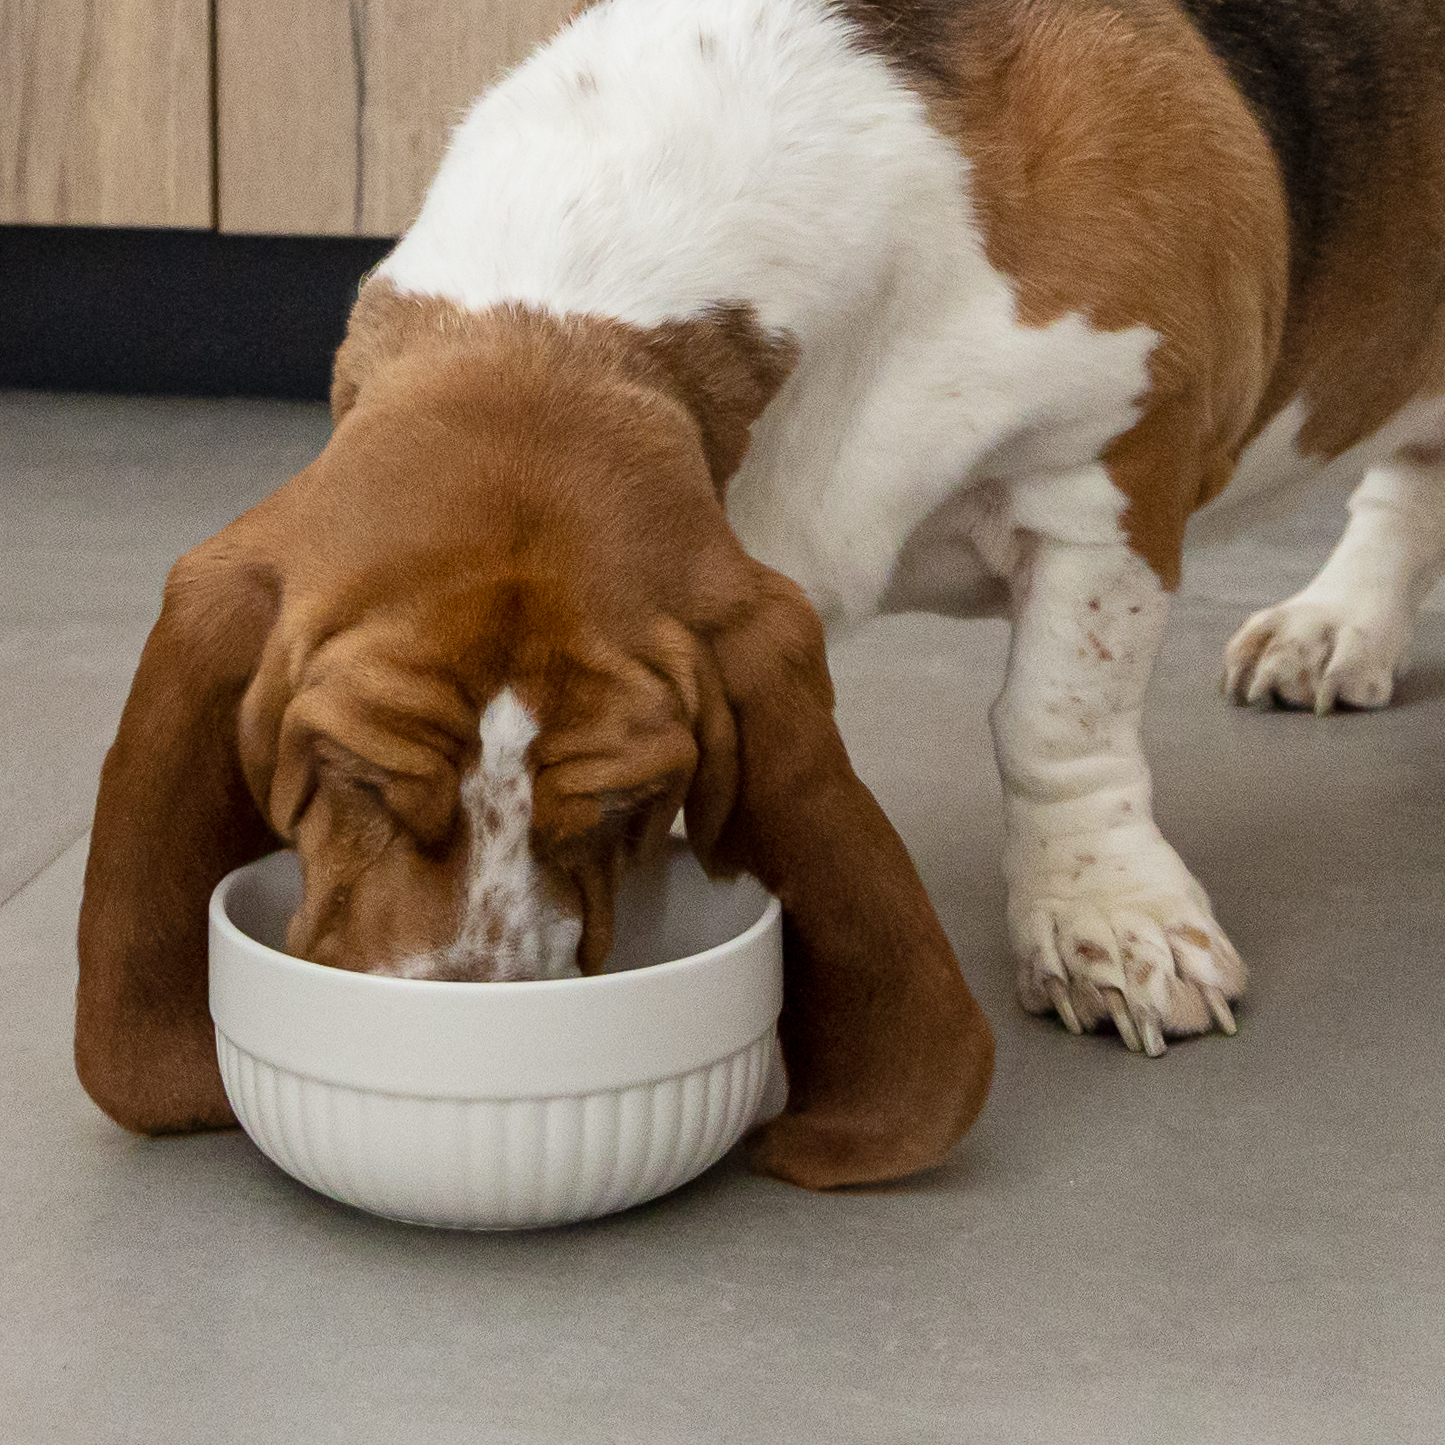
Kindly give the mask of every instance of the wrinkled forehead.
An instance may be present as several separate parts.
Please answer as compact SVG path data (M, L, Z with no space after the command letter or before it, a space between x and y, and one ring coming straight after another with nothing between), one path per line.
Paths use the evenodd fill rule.
M405 776L450 783L451 801L457 802L459 774L492 777L499 797L503 778L517 783L528 773L561 761L647 751L649 737L695 710L692 634L661 611L634 606L627 616L601 606L587 615L566 586L545 575L486 575L482 568L411 595L396 580L354 604L325 603L278 636L247 701L245 727L258 783L270 774L266 755L300 773L307 753L336 744L375 767Z

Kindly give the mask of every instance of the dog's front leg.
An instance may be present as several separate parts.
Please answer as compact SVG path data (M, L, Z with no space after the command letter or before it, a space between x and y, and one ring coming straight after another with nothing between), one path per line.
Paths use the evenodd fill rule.
M1054 1011L1076 1033L1111 1017L1128 1046L1157 1056L1167 1035L1235 1028L1229 1004L1244 988L1244 967L1214 918L1207 896L1152 821L1150 776L1140 744L1141 706L1167 617L1168 597L1152 570L1122 543L1082 545L1029 535L1013 578L1013 638L1005 688L990 714L1005 796L1010 938L1018 963L1021 1002L1032 1012Z
M1397 674L1404 669L1409 643L1422 603L1445 569L1445 445L1406 448L1385 465L1370 470L1349 501L1350 521L1341 541L1319 575L1295 597L1253 615L1226 648L1225 694L1239 704L1271 700L1325 714L1340 706L1380 709L1390 701Z

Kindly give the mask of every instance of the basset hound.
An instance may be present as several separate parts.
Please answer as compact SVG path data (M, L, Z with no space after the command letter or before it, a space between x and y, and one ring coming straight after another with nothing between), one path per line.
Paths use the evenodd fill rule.
M299 850L306 888L289 947L319 963L419 977L501 979L595 972L606 960L618 872L683 810L690 843L709 870L752 870L785 904L787 1108L753 1142L758 1168L813 1188L895 1177L939 1161L979 1113L992 1073L992 1039L901 842L853 771L833 721L824 627L918 606L1010 617L1013 649L992 720L1006 803L1008 919L1023 1005L1080 1032L1111 1021L1129 1047L1159 1055L1167 1036L1232 1029L1246 973L1200 886L1154 824L1139 718L1190 520L1276 477L1348 466L1363 476L1340 549L1304 593L1251 620L1228 648L1226 688L1234 700L1373 707L1387 701L1417 607L1445 557L1445 7L1440 0L601 0L479 100L458 129L415 224L363 286L334 369L334 435L314 465L175 565L101 782L81 923L76 1064L95 1101L128 1128L156 1132L229 1124L206 1008L205 897L225 871L284 842Z

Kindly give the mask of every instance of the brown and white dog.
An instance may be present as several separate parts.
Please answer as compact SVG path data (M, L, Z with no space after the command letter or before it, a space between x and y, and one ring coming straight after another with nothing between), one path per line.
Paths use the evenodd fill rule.
M710 869L751 869L784 900L789 933L783 1037L790 1102L756 1143L759 1167L812 1187L895 1176L940 1159L979 1111L991 1076L992 1042L901 844L851 769L833 722L822 630L889 608L1008 609L1015 641L993 722L1007 805L1009 921L1024 1005L1085 1030L1111 1018L1129 1046L1160 1054L1166 1036L1232 1026L1245 972L1197 883L1154 825L1138 722L1191 514L1269 473L1347 465L1364 475L1341 548L1306 593L1250 621L1228 651L1230 695L1329 707L1385 703L1418 605L1445 557L1445 4L1422 0L602 0L481 100L458 130L416 224L363 288L335 369L333 439L311 468L176 565L102 780L81 922L77 1066L95 1100L128 1127L157 1132L229 1123L206 1011L204 899L223 872L284 840L300 850L306 887L290 946L318 961L420 977L550 977L603 964L617 871L683 807L692 845Z

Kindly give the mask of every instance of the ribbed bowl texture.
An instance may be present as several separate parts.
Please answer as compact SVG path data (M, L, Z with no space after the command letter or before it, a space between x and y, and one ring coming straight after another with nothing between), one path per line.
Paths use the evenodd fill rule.
M507 1229L555 1225L622 1210L675 1189L717 1161L755 1121L771 1075L778 1094L775 1027L782 1000L781 909L753 879L712 883L680 843L663 858L630 874L618 895L614 951L607 972L597 977L537 982L460 983L397 979L323 967L282 953L286 925L301 896L295 855L278 853L228 875L213 893L210 912L210 1001L224 1086L237 1117L258 1147L294 1178L340 1201L399 1220L445 1227Z

